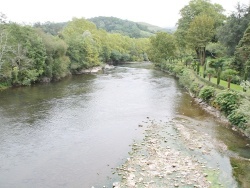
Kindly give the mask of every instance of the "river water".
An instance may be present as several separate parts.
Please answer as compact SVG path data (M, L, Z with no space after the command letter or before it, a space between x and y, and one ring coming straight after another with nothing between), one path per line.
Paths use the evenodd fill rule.
M250 142L222 126L197 106L185 91L177 85L176 80L162 72L152 69L150 63L143 64L129 65L117 67L104 73L73 76L56 83L42 84L29 87L13 88L0 92L0 187L6 188L19 187L31 188L54 187L97 187L108 186L120 178L113 174L114 168L122 164L127 158L130 147L134 140L140 140L143 136L143 129L137 126L148 118L166 121L179 115L199 120L203 120L210 123L209 128L204 128L217 139L223 140L233 152L246 158L250 158L250 149L244 146ZM232 168L229 157L221 154L224 161L222 166L228 173L227 178L231 178L231 182L235 185L235 181L232 175Z

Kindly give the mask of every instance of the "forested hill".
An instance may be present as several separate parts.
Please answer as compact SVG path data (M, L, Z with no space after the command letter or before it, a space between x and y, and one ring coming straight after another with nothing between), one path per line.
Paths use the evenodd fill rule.
M174 27L163 28L158 26L153 25L148 23L142 22L137 22L137 24L143 25L147 27L149 31L150 29L150 31L155 33L158 32L166 32L171 33L177 29Z
M39 23L35 23L34 26L35 28L39 28L43 30L46 33L48 33L54 36L58 35L68 23L69 22L59 22L61 23L48 22L42 23L42 24L38 22Z
M120 19L115 17L105 17L99 16L101 17L95 17L88 20L92 22L98 27L98 28L106 30L107 32L114 33L121 33L121 34L129 36L133 38L142 38L149 37L153 35L158 31L163 31L164 29L159 27L144 23L137 23L132 21Z

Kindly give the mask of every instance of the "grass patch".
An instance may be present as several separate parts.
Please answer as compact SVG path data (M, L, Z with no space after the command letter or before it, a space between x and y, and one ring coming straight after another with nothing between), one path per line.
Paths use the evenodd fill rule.
M237 180L241 184L242 188L247 188L250 184L250 162L245 160L234 158L230 158L230 161L233 168L233 174L234 176Z
M243 88L239 85L231 83L230 85L230 89L240 92L241 91L243 91ZM223 80L220 80L220 85L226 88L228 87L228 82ZM217 83L217 78L211 78L211 82L215 84ZM209 79L207 78L206 78L207 80Z
M230 89L241 92L242 90L243 92L243 88L239 85L231 83L230 84ZM221 79L220 82L220 84L219 85L224 87L226 90L228 86L228 82ZM204 68L202 65L200 68L200 74L201 78L203 76ZM213 76L210 81L211 82L215 84L217 84L217 78L213 78ZM208 80L208 76L207 75L205 79Z

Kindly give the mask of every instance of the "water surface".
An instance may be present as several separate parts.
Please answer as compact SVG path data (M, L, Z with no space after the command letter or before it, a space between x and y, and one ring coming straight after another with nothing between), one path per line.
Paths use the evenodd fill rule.
M143 137L143 128L137 127L140 123L148 118L166 121L173 118L177 115L183 115L194 119L208 121L211 125L209 129L216 139L229 139L220 136L219 132L227 130L219 125L216 121L197 106L187 94L181 89L173 78L159 71L152 69L150 64L139 64L118 67L103 74L73 76L56 83L43 84L30 87L13 88L0 92L0 187L37 187L94 187L110 186L111 182L117 180L117 176L112 174L114 168L120 165L127 157L133 140L137 140ZM248 148L243 147L248 141L228 129L226 135L230 135L230 139L237 139L236 144L242 146L237 152L248 158L250 152ZM226 163L226 168L232 170L230 163ZM230 159L225 157L226 162Z

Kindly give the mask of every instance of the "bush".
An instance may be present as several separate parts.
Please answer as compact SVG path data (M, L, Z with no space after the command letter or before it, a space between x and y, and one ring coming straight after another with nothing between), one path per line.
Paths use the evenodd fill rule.
M192 81L192 77L191 79L190 73L188 69L184 69L182 73L179 78L179 80L180 84L186 88L190 88Z
M172 71L177 75L178 75L178 76L182 74L184 69L184 66L180 64L176 64L178 65L175 65Z
M193 82L190 87L190 91L196 96L198 96L200 89L199 84L194 82Z
M199 93L199 97L205 101L207 102L214 96L215 90L213 87L209 86L206 86L202 88Z
M249 136L250 134L250 101L247 99L243 99L242 98L241 103L239 107L236 111L238 114L243 114L241 115L244 116L244 120L242 117L242 122L245 124L239 124L239 128L240 127L244 126L242 127L247 130L248 128L249 132ZM236 115L238 116L240 115ZM238 125L237 123L236 125Z
M214 101L219 107L222 112L224 112L227 116L234 110L239 106L239 96L236 92L230 91L224 91L216 95L216 97Z
M247 118L246 117L239 109L232 111L232 113L228 115L228 118L230 122L234 125L235 125L240 128L244 130L246 129Z

